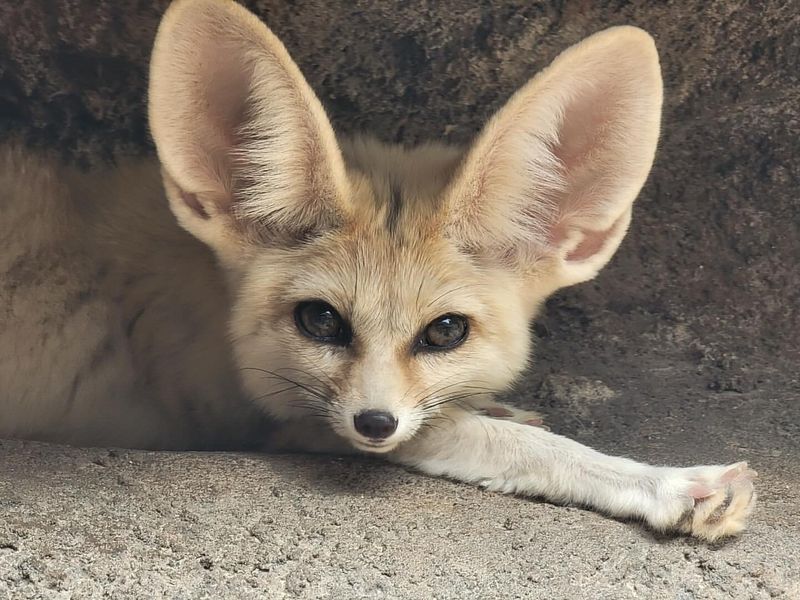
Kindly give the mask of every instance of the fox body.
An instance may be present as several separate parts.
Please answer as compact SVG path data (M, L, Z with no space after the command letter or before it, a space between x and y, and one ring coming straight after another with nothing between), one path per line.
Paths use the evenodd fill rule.
M168 10L159 29L151 62L149 112L160 163L125 163L108 172L81 173L10 146L0 155L0 235L4 241L0 261L0 435L78 444L162 448L264 447L377 453L414 468L503 491L586 505L616 516L642 519L654 528L712 539L741 531L754 503L753 472L744 464L682 468L658 467L606 456L541 428L539 415L494 403L491 394L509 386L526 365L530 350L529 325L545 298L556 289L592 278L611 257L628 228L632 204L651 168L658 137L662 94L657 52L650 36L630 26L605 30L568 50L511 98L467 149L432 144L408 150L367 139L337 140L321 105L280 42L255 16L226 0L178 0Z

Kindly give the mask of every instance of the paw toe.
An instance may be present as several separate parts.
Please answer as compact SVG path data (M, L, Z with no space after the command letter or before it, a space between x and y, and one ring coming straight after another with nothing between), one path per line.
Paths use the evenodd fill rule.
M748 468L746 463L739 463L726 470L716 481L705 484L694 484L694 488L690 488L690 495L694 498L695 504L690 524L690 533L695 536L710 541L737 534L743 530L754 505L756 497L753 482L756 472ZM703 487L707 488L704 490L697 489Z

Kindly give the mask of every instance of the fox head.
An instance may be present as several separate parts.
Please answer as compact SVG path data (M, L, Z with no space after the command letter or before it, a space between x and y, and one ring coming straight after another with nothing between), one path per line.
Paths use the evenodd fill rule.
M647 176L655 154L663 93L657 53L651 36L631 26L608 29L569 49L515 94L465 151L430 145L410 151L369 141L339 142L321 104L279 40L256 17L231 0L178 0L169 8L159 28L151 61L149 115L170 207L182 226L213 249L231 286L231 343L247 395L277 418L321 418L360 450L388 452L460 401L506 388L526 365L530 345L529 324L544 299L556 289L591 279L615 252L629 225L632 204Z

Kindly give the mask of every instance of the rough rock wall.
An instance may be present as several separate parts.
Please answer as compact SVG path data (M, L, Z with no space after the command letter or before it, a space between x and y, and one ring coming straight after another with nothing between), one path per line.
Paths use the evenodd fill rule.
M800 329L800 164L800 2L691 1L667 3L610 1L370 0L252 0L247 2L281 37L330 112L334 124L340 132L372 131L383 139L411 143L434 137L465 143L514 90L569 45L602 28L617 24L636 24L652 32L660 49L666 86L663 138L655 169L638 203L631 232L614 262L595 282L570 290L551 301L549 315L536 333L580 344L587 329L604 345L640 343L693 361L709 372L709 386L747 390L759 385L764 369L799 359L797 333ZM0 4L0 136L21 132L33 145L59 146L67 157L87 163L125 153L150 152L144 104L148 51L166 0L25 0ZM713 371L729 372L720 378Z

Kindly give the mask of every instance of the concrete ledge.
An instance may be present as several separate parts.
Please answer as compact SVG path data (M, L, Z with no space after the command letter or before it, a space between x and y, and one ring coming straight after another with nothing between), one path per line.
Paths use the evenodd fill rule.
M375 461L324 457L138 452L76 449L30 443L2 442L0 449L0 598L338 598L561 598L565 599L632 598L800 598L800 530L798 526L798 482L769 471L760 481L762 502L751 529L738 540L710 547L690 540L659 538L633 524L621 523L577 508L561 507L488 493L463 485L426 478Z

